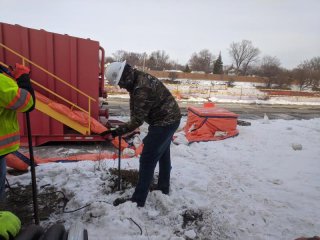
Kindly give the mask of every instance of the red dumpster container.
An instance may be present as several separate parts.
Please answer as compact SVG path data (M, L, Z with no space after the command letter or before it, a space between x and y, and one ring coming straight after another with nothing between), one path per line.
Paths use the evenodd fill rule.
M88 39L84 39L25 27L0 22L0 42L55 75L82 91L96 100L96 102L91 102L91 116L98 120L99 114L99 105L98 98L102 95L103 85L103 64L99 58L99 54L104 56L103 48L99 47L99 42ZM95 140L95 136L82 136L71 130L60 122L55 120L36 110L30 114L31 118L31 124L34 144L37 145L50 141L86 141ZM31 72L31 78L42 85L82 108L88 111L88 99L71 88L67 88L64 84L58 81L51 76L33 66L29 65ZM14 65L16 62L21 63L21 58L1 47L0 48L0 60L8 65ZM21 113L19 117L21 129L22 143L26 142L27 131L24 118ZM46 92L37 86L34 86L35 90L55 101L60 102L62 101L53 95Z

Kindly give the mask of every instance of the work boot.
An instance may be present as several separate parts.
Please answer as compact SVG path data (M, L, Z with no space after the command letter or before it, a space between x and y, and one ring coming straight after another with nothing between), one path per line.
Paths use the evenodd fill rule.
M124 203L128 201L131 201L131 197L121 197L123 198L118 198L114 200L113 205L113 206L117 206Z
M145 204L143 203L141 203L137 201L130 197L124 197L122 198L118 198L114 200L113 205L113 206L117 206L124 203L128 201L130 201L137 204L138 207L144 207Z
M144 207L145 205L145 203L137 200L133 198L131 198L131 201L137 204L138 207Z
M152 184L149 189L150 191L150 192L159 190L160 191L164 194L167 195L169 195L169 188L161 188L157 186L159 185L153 184Z
M169 188L165 188L167 189L160 189L161 192L166 195L169 195Z

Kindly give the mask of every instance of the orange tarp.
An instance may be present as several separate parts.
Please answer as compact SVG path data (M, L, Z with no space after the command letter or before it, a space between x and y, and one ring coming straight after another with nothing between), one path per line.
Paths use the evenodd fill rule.
M35 94L37 99L46 104L51 108L60 113L66 116L80 124L87 127L89 122L89 117L87 113L76 110L73 110L68 107L64 105L51 100L43 95L37 92ZM95 133L99 134L103 132L108 130L105 126L95 119L91 117L90 120L90 130ZM128 147L128 146L127 142L123 139L121 139L121 146L122 150ZM119 143L118 139L116 139L110 140L117 149L119 147Z
M209 141L216 140L220 140L238 135L239 131L236 129L237 125L237 121L238 115L227 110L222 108L214 107L214 105L208 105L207 103L206 107L188 107L188 117L187 122L184 128L185 133L186 137L189 142Z

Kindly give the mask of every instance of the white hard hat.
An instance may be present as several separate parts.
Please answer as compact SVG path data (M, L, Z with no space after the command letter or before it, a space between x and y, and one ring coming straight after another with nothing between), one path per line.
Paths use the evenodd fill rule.
M108 80L109 84L112 85L117 85L119 82L123 72L124 68L126 64L126 61L122 61L124 62L114 62L108 65L107 65L105 73L106 80Z

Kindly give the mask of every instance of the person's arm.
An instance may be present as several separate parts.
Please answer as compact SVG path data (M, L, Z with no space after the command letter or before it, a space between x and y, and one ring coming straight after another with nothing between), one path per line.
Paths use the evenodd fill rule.
M25 112L29 112L33 110L35 106L35 95L34 90L32 87L30 79L30 70L28 67L18 64L17 63L13 72L12 72L14 77L16 80L19 87L19 88L24 89L30 93L32 97L33 103L29 109Z
M118 128L117 131L118 135L123 134L130 132L134 130L143 124L144 120L147 116L149 114L151 107L152 109L153 102L151 98L151 92L149 88L137 88L131 97L132 105L130 121L123 125Z
M32 96L30 92L24 88L20 88L14 80L8 77L3 74L0 74L0 107L12 110L14 111L25 112L32 109L34 106L34 101Z
M24 112L31 112L35 107L35 96L34 89L33 89L30 81L30 77L29 74L24 74L17 78L17 83L19 87L21 90L25 90L29 92L29 94L33 97L29 100L32 100L32 104L30 104L31 106Z

